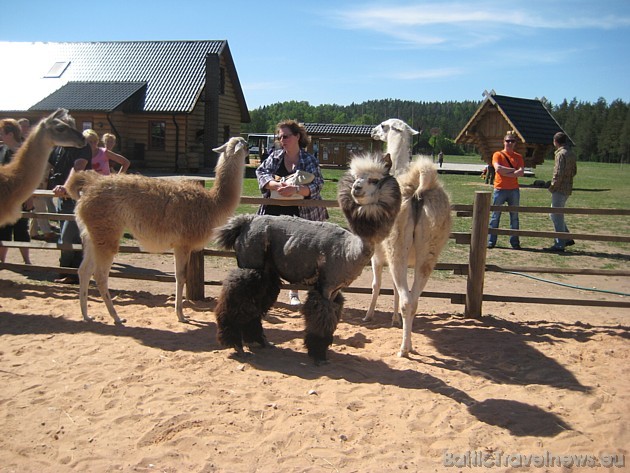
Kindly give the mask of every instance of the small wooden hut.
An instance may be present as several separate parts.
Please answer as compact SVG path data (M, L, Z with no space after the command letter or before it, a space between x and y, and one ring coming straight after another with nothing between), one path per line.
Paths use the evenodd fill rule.
M523 155L526 167L533 167L544 162L546 156L553 148L553 137L556 132L563 131L558 123L539 99L527 99L498 95L493 91L482 94L486 97L455 140L459 144L473 144L481 155L481 160L491 164L493 152L503 149L503 140L507 131L513 130L520 139L516 147L516 151Z
M311 138L311 142L306 150L318 157L320 164L325 166L327 165L346 166L354 154L376 150L380 150L382 146L382 142L375 140L371 137L371 132L375 125L328 124L314 123L304 123L307 132Z

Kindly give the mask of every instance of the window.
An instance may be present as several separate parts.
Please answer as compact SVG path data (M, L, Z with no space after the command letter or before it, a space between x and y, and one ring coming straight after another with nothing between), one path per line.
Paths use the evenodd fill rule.
M165 150L165 144L166 126L165 122L159 121L151 121L149 124L149 148L152 150Z
M230 127L229 125L225 125L223 128L223 143L227 142L230 138Z
M70 64L69 60L64 62L55 62L49 70L44 76L44 78L60 78Z

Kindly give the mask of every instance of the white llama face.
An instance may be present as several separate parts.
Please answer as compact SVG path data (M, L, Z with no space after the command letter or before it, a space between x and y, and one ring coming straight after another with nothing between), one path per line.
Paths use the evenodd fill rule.
M352 186L351 194L356 203L360 205L366 205L378 203L379 198L380 180L384 177L382 173L365 171L364 172L360 172L355 175L355 180Z
M387 142L389 133L392 132L404 133L404 132L408 133L412 135L418 134L419 132L410 127L407 123L402 120L393 118L385 121L380 124L372 129L371 136L373 139L382 141Z

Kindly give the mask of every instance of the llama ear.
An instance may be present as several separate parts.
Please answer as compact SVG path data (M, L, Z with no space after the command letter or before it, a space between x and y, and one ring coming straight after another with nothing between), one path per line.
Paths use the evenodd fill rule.
M386 166L386 169L388 173L389 173L393 165L390 153L388 153L384 155L383 160Z
M218 153L221 153L225 151L227 149L228 143L226 143L221 146L216 148L213 148L213 152L214 151Z
M404 126L406 125L404 122L395 120L391 124L391 128L396 131L401 132L405 131L404 130Z
M408 130L410 131L412 135L416 135L420 133L420 132L414 129L408 125L407 126Z

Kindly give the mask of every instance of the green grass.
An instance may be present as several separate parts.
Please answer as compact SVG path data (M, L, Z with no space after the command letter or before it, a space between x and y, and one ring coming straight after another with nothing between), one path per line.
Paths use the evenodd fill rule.
M568 202L568 207L630 209L630 167L613 164L580 162L574 184L574 191ZM630 258L630 244L582 241L571 251L577 255L581 250L603 257L581 263L578 259L538 252L494 252L491 258L500 257L498 261L488 263L519 264L566 267L571 266L616 269L624 268ZM626 217L574 215L566 215L567 224L572 232L579 233L630 235L630 220ZM472 204L477 191L492 192L492 188L476 175L439 174L453 204ZM553 161L548 161L532 170L536 176L521 178L521 206L550 207L550 194L546 188L529 187L536 180L550 181L553 170ZM520 228L525 230L554 231L548 215L520 212ZM337 183L346 170L338 168L323 168L322 172L325 180L322 197L327 200L336 200ZM461 263L467 261L469 248L465 245L457 245L451 239L440 257L440 262ZM261 197L256 179L249 178L244 181L243 196ZM552 243L550 238L527 238L521 239L525 248L541 248ZM472 219L454 217L453 232L470 232ZM445 161L477 164L481 163L479 156L446 156ZM329 211L331 222L348 227L340 209L332 207ZM236 213L256 213L257 205L240 205ZM509 217L506 213L502 218L500 228L509 228ZM507 245L507 237L499 236L499 244Z

